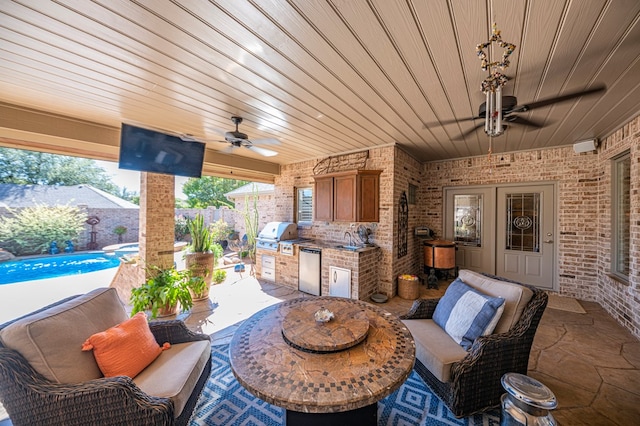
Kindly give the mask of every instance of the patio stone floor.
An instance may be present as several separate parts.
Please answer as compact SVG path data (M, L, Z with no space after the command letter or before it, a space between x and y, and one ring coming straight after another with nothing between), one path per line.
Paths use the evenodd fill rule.
M560 425L625 425L638 424L640 417L640 341L619 325L597 303L580 301L586 313L582 314L547 308L543 316L534 341L529 364L529 374L549 387L557 397L560 406L552 413ZM196 302L190 312L178 316L193 330L211 335L214 344L228 343L241 322L259 310L285 300L300 297L314 297L293 289L251 277L248 273L238 274L229 269L227 280L222 284L213 286L209 300ZM395 297L387 302L378 306L398 315L407 312L413 301ZM444 291L448 283L441 280L439 290L428 290L422 285L420 297L439 297ZM94 287L109 285L110 278L100 277L104 280L92 280ZM10 425L3 410L0 405L0 426ZM83 282L78 290L88 291L86 281L76 276L75 280ZM19 288L12 288L10 294L18 301ZM56 291L48 303L58 300ZM8 299L0 298L2 305Z

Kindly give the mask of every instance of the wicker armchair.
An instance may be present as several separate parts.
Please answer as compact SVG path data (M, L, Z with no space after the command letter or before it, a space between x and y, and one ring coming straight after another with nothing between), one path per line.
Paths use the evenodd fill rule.
M533 292L533 296L525 307L518 321L505 333L482 336L476 339L467 355L460 361L451 365L451 380L446 382L440 381L420 360L416 359L415 369L433 391L449 408L456 417L464 417L499 406L501 395L505 392L501 385L500 379L506 372L527 373L529 355L536 330L547 303L548 298L547 293L527 285ZM409 312L400 319L431 319L439 299L420 299L415 301Z
M46 378L35 370L20 353L4 346L0 343L0 400L9 414L13 425L173 425L187 425L201 391L209 376L211 368L211 359L210 355L205 367L179 416L174 419L174 404L172 399L152 396L143 392L130 377L123 376L95 379L80 383L56 383ZM192 333L180 320L150 322L151 331L158 342L175 344L210 339L207 335ZM74 298L68 298L28 315L38 313ZM1 330L19 319L0 325ZM65 334L71 330L59 330Z

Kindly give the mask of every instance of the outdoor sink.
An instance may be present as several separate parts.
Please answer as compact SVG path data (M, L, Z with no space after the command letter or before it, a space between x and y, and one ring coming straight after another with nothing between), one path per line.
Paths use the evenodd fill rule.
M343 245L338 245L334 248L351 251L355 251L363 247L358 246L344 245Z

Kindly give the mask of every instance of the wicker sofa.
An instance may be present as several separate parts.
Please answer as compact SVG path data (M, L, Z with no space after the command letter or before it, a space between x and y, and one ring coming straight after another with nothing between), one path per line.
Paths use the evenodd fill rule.
M153 362L132 379L127 376L103 377L92 353L81 351L82 344L88 337L121 323L128 318L114 288L100 288L84 295L71 297L0 326L0 400L6 409L14 425L125 425L182 425L187 424L203 387L209 377L211 366L210 336L192 333L180 320L150 322L149 326L156 341L161 345L165 342L171 343L171 348L162 352Z
M440 299L417 299L408 313L400 317L413 334L416 345L416 362L415 369L439 398L445 403L456 417L464 417L499 406L503 390L500 379L507 372L526 374L530 351L536 330L548 300L547 294L539 289L497 277L480 274L467 270L460 270L458 279L486 295L505 298L504 312L493 333L476 339L467 352L431 319Z

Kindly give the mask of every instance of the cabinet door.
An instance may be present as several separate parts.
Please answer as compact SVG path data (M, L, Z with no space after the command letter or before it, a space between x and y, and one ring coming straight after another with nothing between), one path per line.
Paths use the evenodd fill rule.
M315 198L314 209L314 220L323 221L333 221L333 180L332 176L327 178L315 178L315 189L314 194Z
M357 221L362 222L379 222L379 174L364 174L359 176L357 192L358 194L358 208Z
M356 175L350 175L346 176L338 176L334 177L334 221L347 221L352 222L356 220Z

